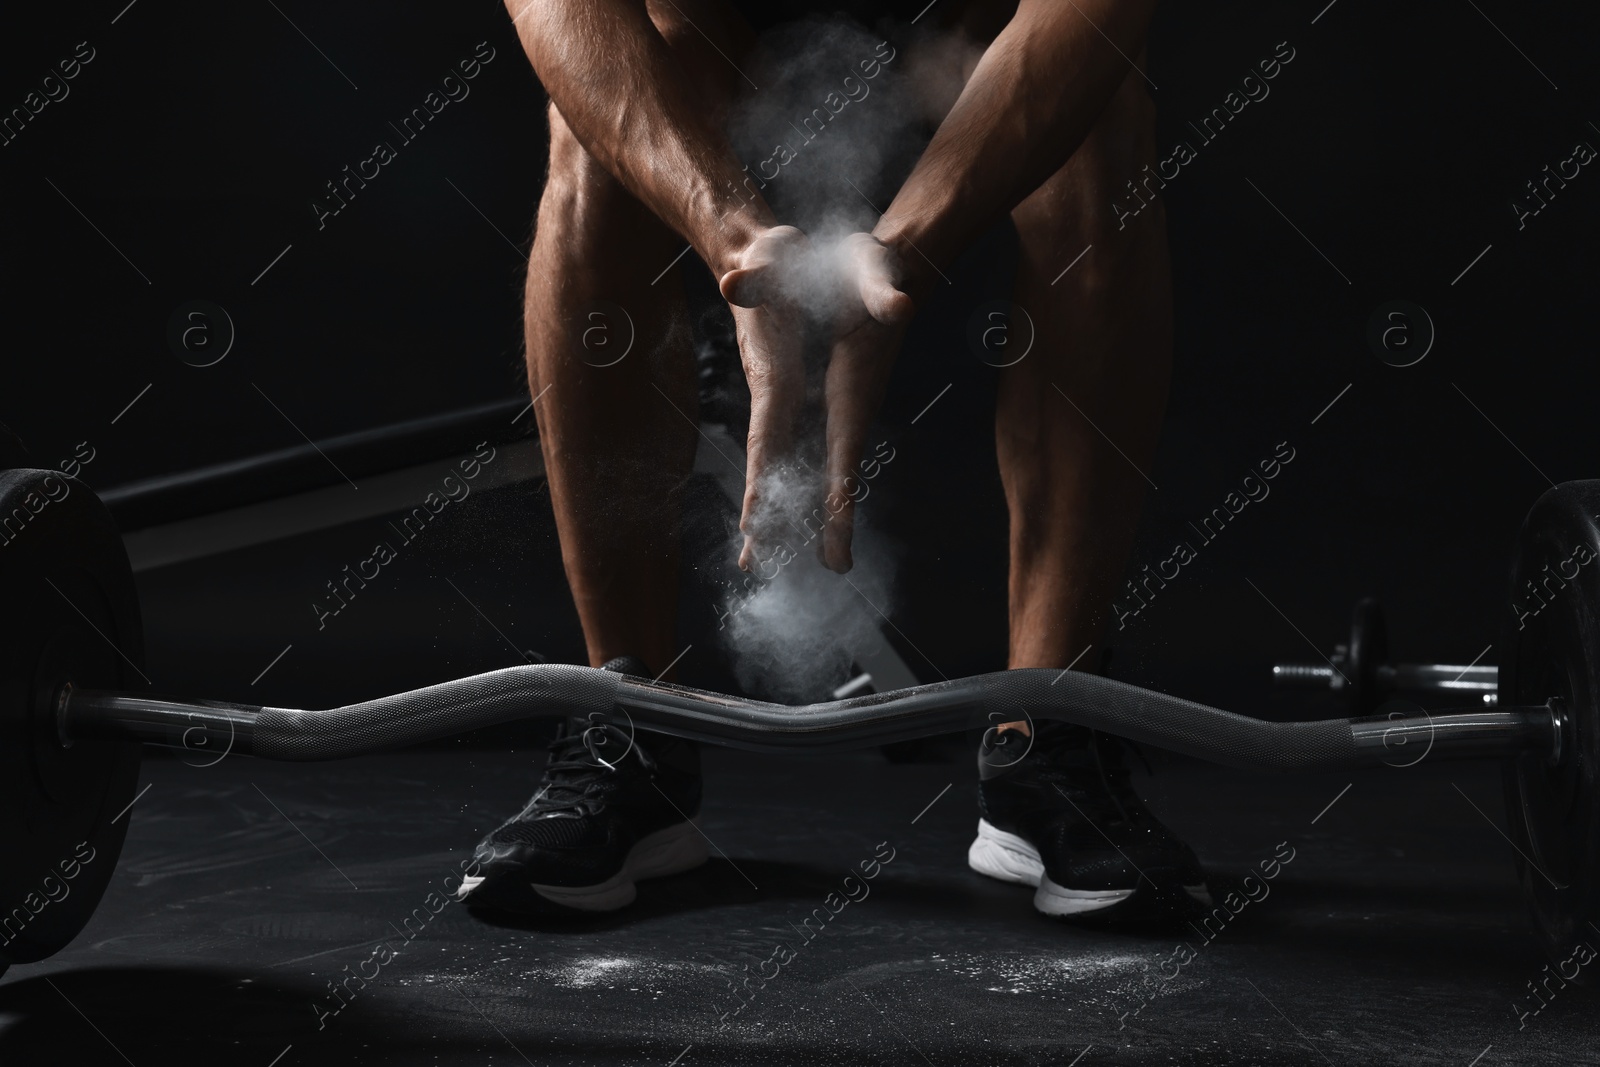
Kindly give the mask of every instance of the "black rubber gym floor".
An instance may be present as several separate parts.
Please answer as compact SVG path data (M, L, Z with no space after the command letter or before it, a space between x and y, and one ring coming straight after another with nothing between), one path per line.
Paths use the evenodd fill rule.
M963 857L975 820L970 760L894 765L871 752L824 760L712 751L703 828L715 847L704 869L643 886L637 906L604 920L492 926L436 895L482 830L524 801L538 758L528 752L407 752L323 766L150 757L124 856L106 899L79 941L45 964L13 968L0 988L0 1055L9 1063L455 1064L1082 1064L1409 1064L1596 1063L1594 991L1550 981L1544 1010L1526 986L1548 976L1524 917L1498 821L1498 772L1475 764L1287 780L1162 761L1146 787L1159 812L1198 845L1220 888L1240 887L1235 917L1207 925L1088 930L1039 917L1027 891L969 873ZM845 878L860 861L893 853L888 864L841 908ZM327 983L358 972L371 978L347 1003L332 998ZM740 1012L731 983L775 972ZM1293 851L1272 881L1243 878ZM768 963L779 944L793 951L786 964Z
M489 924L442 897L479 835L524 803L539 769L541 727L521 725L425 749L330 763L289 764L149 749L125 850L105 899L82 935L61 954L0 978L0 1063L287 1066L316 1064L821 1064L1419 1064L1600 1063L1595 990L1550 977L1524 911L1505 838L1498 768L1473 762L1337 776L1260 777L1151 754L1155 776L1135 775L1160 814L1194 843L1237 912L1207 924L1088 929L1034 913L1029 891L968 872L964 854L976 821L974 756L957 738L929 750L926 763L891 763L875 750L825 758L708 750L704 830L715 847L702 870L644 885L634 908L597 921ZM321 630L304 602L371 536L374 519L141 574L150 677L158 691L317 708L518 662L524 653L571 661L580 651L542 496L525 488L488 492ZM1260 671L1212 672L1206 696L1240 711L1340 715L1329 698L1263 707ZM954 675L993 666L934 614L907 614L910 637ZM686 681L717 687L715 643L692 630ZM862 861L893 854L869 883L845 882Z

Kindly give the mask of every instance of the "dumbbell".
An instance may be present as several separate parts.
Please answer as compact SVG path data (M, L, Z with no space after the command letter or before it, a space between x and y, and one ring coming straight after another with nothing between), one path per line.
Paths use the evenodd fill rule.
M1564 592L1502 642L1500 706L1286 723L1264 721L1082 672L1033 669L1000 672L801 706L771 704L578 666L542 664L512 667L329 710L309 711L155 695L142 683L140 613L123 544L105 508L86 486L52 471L0 470L0 825L0 965L40 960L66 945L86 924L108 883L129 823L143 744L288 761L349 758L526 717L574 716L736 748L788 751L868 747L1014 720L1063 720L1235 768L1298 773L1470 758L1503 760L1511 832L1523 885L1540 935L1554 958L1564 958L1600 912L1600 827L1595 772L1600 763L1599 567L1579 572ZM1524 523L1513 566L1513 587L1581 544L1600 554L1600 480L1562 484L1540 497Z
M1371 714L1384 700L1395 695L1445 694L1464 702L1475 698L1488 707L1498 703L1498 666L1478 664L1388 663L1387 626L1382 607L1371 597L1360 599L1353 610L1349 641L1337 645L1325 664L1274 664L1272 671L1274 685L1281 688L1329 690L1343 697L1353 714Z

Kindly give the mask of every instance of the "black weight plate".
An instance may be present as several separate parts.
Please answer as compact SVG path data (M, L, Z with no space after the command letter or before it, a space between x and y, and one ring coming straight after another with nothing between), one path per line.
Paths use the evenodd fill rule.
M113 873L130 817L125 811L135 798L141 746L122 742L61 743L53 714L54 697L64 681L84 688L141 689L142 633L134 583L120 536L101 502L87 486L58 472L22 469L0 471L0 850L0 966L43 959L66 945L85 926Z
M5 426L0 425L0 470L30 466L31 462L21 439Z
M1373 714L1382 696L1378 674L1379 667L1388 661L1387 630L1385 618L1377 599L1367 597L1359 600L1353 611L1351 633L1344 670L1350 684L1349 699L1355 716L1368 716Z
M1566 723L1559 763L1533 752L1508 759L1505 772L1508 824L1518 850L1517 869L1535 923L1552 962L1566 960L1580 940L1600 947L1600 887L1600 782L1600 707L1600 563L1600 480L1563 483L1542 495L1525 519L1514 554L1508 624L1501 641L1500 702L1506 705L1537 705L1553 699L1565 711Z

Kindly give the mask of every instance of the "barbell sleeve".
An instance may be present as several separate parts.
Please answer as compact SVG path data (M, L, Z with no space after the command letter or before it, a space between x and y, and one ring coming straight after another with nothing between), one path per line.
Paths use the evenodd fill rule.
M1400 692L1431 692L1496 693L1498 688L1498 668L1493 665L1476 665L1417 663L1378 664L1375 677L1382 689ZM1273 665L1272 674L1274 686L1287 689L1339 689L1348 681L1330 664L1281 663Z

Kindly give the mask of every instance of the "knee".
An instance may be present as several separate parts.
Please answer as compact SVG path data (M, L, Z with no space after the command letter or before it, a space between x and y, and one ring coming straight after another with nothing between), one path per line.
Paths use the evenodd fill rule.
M1121 233L1110 195L1080 182L1052 180L1014 209L1012 215L1018 238L1021 263L1029 268L1029 276L1042 279L1054 294L1091 307L1107 308L1127 280L1128 271L1137 266L1136 242L1127 241L1128 233ZM1136 219L1126 220L1130 230L1139 222L1148 221L1152 212L1147 210Z

